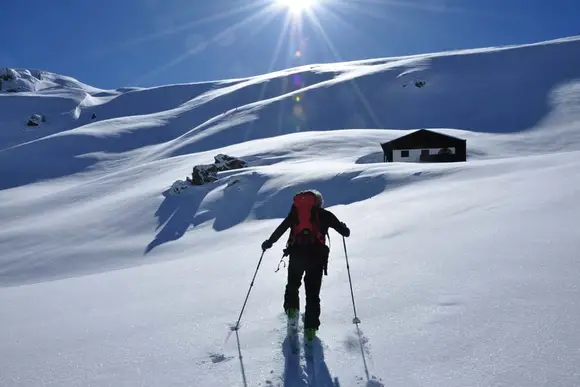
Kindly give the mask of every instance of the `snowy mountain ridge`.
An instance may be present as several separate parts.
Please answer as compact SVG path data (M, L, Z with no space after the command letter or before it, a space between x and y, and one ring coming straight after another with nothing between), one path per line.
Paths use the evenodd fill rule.
M248 78L141 88L98 89L69 77L43 71L14 69L0 71L0 300L0 386L136 386L180 386L247 385L288 386L317 386L579 386L580 336L577 332L580 315L576 310L580 273L577 255L580 179L580 36L533 44L299 67ZM261 252L260 246L287 213L293 193L313 187L324 194L326 206L350 227L352 234L346 241L362 334L354 326L342 240L332 232L329 274L323 278L321 328L314 363L288 356L282 302L286 270L274 273L285 243L281 240L265 254L237 336L227 328L236 320ZM424 127L467 140L467 163L384 163L380 144ZM239 157L248 164L243 168L217 172L218 180L174 196L166 194L172 183L191 174L193 166L209 164L218 153Z

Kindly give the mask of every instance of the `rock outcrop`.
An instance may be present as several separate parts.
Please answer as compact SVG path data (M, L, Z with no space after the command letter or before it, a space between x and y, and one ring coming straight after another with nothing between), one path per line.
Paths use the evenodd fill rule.
M46 119L44 115L40 114L32 114L27 123L27 126L39 126L41 122L42 123L46 122Z
M217 173L221 171L240 169L246 167L247 163L241 159L223 154L219 154L214 157L214 164L198 165L194 166L191 178L187 176L187 181L194 185L201 185L213 182L218 180Z
M201 185L209 183L217 180L217 174L218 170L216 164L209 164L207 165L200 165L194 166L191 178L187 178L189 182L193 185Z
M216 165L219 171L239 169L243 168L247 166L246 162L240 159L223 154L219 154L213 158L215 159L214 165Z
M17 70L9 68L0 68L0 92L12 93L25 92L32 92L37 90L37 84L42 80L42 73L38 71L22 70L17 71Z

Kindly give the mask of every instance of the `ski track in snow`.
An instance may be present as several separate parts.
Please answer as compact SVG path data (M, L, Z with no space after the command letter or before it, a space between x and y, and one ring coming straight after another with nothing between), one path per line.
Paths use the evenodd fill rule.
M484 386L505 387L580 386L580 314L577 310L580 270L578 251L580 206L580 37L535 44L301 67L243 79L142 88L101 90L62 75L17 68L12 85L23 92L0 94L0 386L123 386L446 387ZM283 300L286 270L275 273L286 236L265 254L237 333L230 329L241 308L260 255L260 245L286 215L292 194L307 187L323 192L326 206L352 229L347 245L359 325L352 324L353 312L341 236L331 231L329 274L323 278L321 329L313 345L313 363L306 360L302 344L299 358L288 357ZM468 162L443 164L384 163L380 144L423 127L467 139ZM247 160L248 168L218 173L219 180L176 196L166 195L171 183L190 174L194 165L211 163L218 152ZM39 127L24 126L32 113L47 116ZM413 86L416 78L427 81L423 88Z

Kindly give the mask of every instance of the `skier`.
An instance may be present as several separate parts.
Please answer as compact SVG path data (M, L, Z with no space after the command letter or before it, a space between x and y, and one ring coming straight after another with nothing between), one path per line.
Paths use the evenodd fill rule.
M304 274L304 280L306 296L306 302L304 322L305 334L308 340L312 341L320 324L320 292L323 273L327 275L327 268L329 249L325 243L329 227L346 237L350 236L350 230L344 223L340 222L334 214L323 208L323 198L320 192L311 189L297 193L294 197L293 203L287 216L267 240L262 243L262 250L264 251L272 247L289 228L291 232L283 255L289 255L288 274L283 306L287 316L291 321L296 319L299 311L299 288Z

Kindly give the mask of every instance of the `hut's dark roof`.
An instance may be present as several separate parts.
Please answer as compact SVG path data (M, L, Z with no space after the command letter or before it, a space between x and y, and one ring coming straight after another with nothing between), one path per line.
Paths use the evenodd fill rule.
M393 149L407 148L411 149L431 147L446 147L455 144L464 143L467 141L453 136L425 129L421 129L390 141L380 144L383 148L387 147Z

